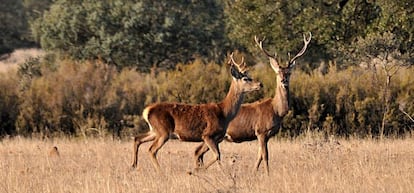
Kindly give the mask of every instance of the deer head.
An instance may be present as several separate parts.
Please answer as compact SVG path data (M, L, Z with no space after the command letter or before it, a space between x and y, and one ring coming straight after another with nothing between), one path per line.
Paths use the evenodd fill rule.
M296 60L304 54L311 39L312 35L309 31L309 39L308 37L307 39L305 34L303 35L304 39L304 45L302 49L292 58L290 58L290 53L288 54L289 58L289 59L288 63L286 67L280 66L278 62L277 54L271 55L267 50L263 48L263 44L264 38L263 40L259 40L256 36L254 38L256 43L262 52L269 58L270 64L272 68L275 72L278 78L282 84L282 86L287 87L289 86L289 82L291 71L295 65L296 64Z
M233 81L235 81L237 87L244 92L248 92L258 90L263 87L262 83L255 81L250 77L249 76L247 72L248 68L247 69L245 62L244 64L244 59L242 56L242 61L239 63L236 62L233 57L233 53L231 53L229 63L232 66L230 67L232 78L233 76Z

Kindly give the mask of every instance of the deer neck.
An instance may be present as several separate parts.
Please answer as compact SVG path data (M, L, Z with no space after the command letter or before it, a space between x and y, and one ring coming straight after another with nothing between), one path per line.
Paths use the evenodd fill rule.
M277 114L282 117L287 114L289 107L289 91L288 87L284 87L281 81L277 81L277 85L275 90L275 94L272 101L272 104L275 114Z
M241 91L240 88L237 87L234 82L231 83L229 91L226 96L220 104L219 102L219 105L223 111L223 114L226 119L229 122L236 116L243 101L244 96L244 92Z

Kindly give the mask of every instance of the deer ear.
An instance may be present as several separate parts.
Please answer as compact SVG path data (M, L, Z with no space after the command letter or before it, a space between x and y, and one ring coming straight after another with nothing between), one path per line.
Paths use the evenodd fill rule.
M239 79L241 79L243 75L241 75L243 74L239 72L233 64L230 69L231 70L231 74L234 78Z

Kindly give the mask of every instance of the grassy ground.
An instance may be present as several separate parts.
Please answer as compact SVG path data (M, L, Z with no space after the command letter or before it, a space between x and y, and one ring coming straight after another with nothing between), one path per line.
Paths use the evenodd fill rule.
M414 188L414 139L376 141L370 140L337 140L325 141L307 138L292 141L278 140L270 140L270 176L265 175L263 166L259 172L252 172L257 152L257 146L256 142L233 144L225 142L221 143L222 159L222 169L216 164L205 171L201 171L190 174L194 163L192 155L197 143L185 143L174 140L168 141L158 154L163 173L157 173L153 167L146 152L150 143L142 145L139 154L138 170L130 170L132 154L132 141L115 141L107 139L95 139L79 140L57 139L44 141L32 139L15 138L0 141L0 192L51 192L55 193L122 192L304 192L347 192L362 192L366 193L393 192L412 192ZM211 151L204 160L210 159ZM53 150L55 145L58 150L58 154Z

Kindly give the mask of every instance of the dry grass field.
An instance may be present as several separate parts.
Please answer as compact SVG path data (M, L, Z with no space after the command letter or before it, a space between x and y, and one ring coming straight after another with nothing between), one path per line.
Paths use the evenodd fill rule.
M9 193L13 192L26 193L38 192L47 193L90 193L94 192L105 193L142 192L293 192L327 192L331 193L340 192L361 192L365 193L396 192L414 192L414 139L390 139L382 141L353 139L349 140L334 140L326 141L303 137L305 138L291 141L272 139L269 144L270 165L271 173L267 177L262 166L260 172L252 172L252 167L256 158L257 149L256 142L233 144L225 142L221 143L222 159L222 170L217 163L205 171L190 172L193 166L193 153L196 143L184 143L173 140L168 141L158 154L163 173L156 173L146 152L150 143L142 145L139 154L138 170L130 170L132 147L132 141L116 141L108 139L64 139L42 140L18 138L0 140L0 192ZM205 159L210 159L210 151Z

